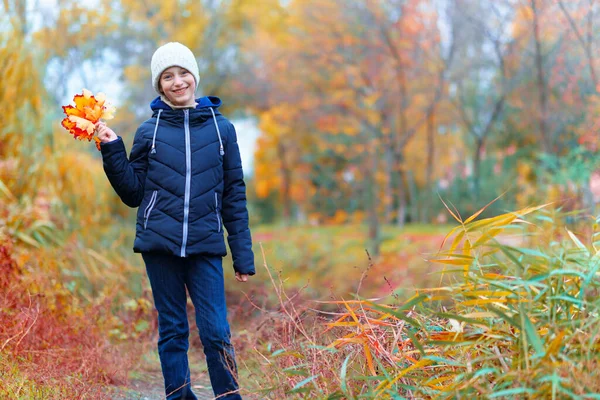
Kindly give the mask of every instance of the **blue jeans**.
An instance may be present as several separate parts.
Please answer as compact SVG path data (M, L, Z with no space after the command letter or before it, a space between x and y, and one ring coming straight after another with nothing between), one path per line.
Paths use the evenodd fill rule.
M168 400L183 399L197 399L191 390L190 373L187 353L189 346L189 330L186 305L187 301L186 287L195 309L196 322L206 358L211 384L215 395L221 399L236 400L240 399L234 351L230 341L230 331L227 315L222 264L222 257L201 256L182 258L176 256L150 253L142 253L151 286L155 305L158 312L159 335L158 349L167 397Z

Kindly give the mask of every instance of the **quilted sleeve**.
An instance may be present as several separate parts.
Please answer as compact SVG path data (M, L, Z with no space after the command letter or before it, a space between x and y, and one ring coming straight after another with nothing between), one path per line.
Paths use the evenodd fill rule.
M228 243L231 250L233 261L233 266L236 271L244 274L255 275L254 254L252 248L252 243L247 206L246 191L241 160L235 128L231 123L227 123L227 136L225 144L224 165L224 188L222 213L224 225L228 233Z
M132 208L137 207L141 204L144 192L144 187L148 164L148 156L149 144L147 139L144 139L141 129L138 128L134 140L129 159L127 157L125 146L121 137L111 142L101 144L101 149L104 170L114 190L125 204Z

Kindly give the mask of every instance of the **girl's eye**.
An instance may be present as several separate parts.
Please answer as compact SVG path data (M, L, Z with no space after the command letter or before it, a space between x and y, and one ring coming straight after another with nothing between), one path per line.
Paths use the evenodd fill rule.
M181 75L185 75L189 73L188 72L187 70L183 70L182 72L181 70Z
M171 75L166 75L162 77L164 78L162 79L167 80L171 78Z

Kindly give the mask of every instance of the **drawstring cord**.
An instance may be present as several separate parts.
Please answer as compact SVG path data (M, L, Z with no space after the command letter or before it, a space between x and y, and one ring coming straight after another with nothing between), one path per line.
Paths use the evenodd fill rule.
M224 154L224 149L221 135L220 131L213 108L211 107L210 109L212 114L214 123L216 128L219 141L220 145L219 152L220 150L220 155L223 156ZM153 135L151 154L156 154L156 150L155 141L158 127L160 118L160 116L163 110L159 108L157 118Z
M215 124L220 144L220 155L223 156L224 154L224 149L222 140L219 128L214 111L212 107L210 107L211 112L213 117L214 124Z
M153 136L152 145L151 154L156 154L155 143L156 136L160 118L160 116L163 110L159 108L158 113L156 123Z

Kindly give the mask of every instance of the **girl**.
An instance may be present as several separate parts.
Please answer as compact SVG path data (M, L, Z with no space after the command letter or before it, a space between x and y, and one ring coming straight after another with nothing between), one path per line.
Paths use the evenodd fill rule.
M229 246L232 253L236 280L244 283L255 271L241 160L234 126L217 110L222 101L216 97L203 97L196 99L194 95L199 83L198 64L190 49L179 43L172 42L158 48L151 59L152 83L159 96L151 102L152 117L140 125L135 136L129 160L122 140L103 121L96 124L96 133L100 140L104 169L112 186L124 203L131 207L138 207L134 251L141 253L146 266L158 315L159 331L158 347L167 399L197 399L191 389L187 354L189 330L186 309L186 287L194 306L199 334L203 345L214 395L224 399L241 399L236 379L237 371L227 318L222 263L226 250L223 235L223 226L227 229Z

